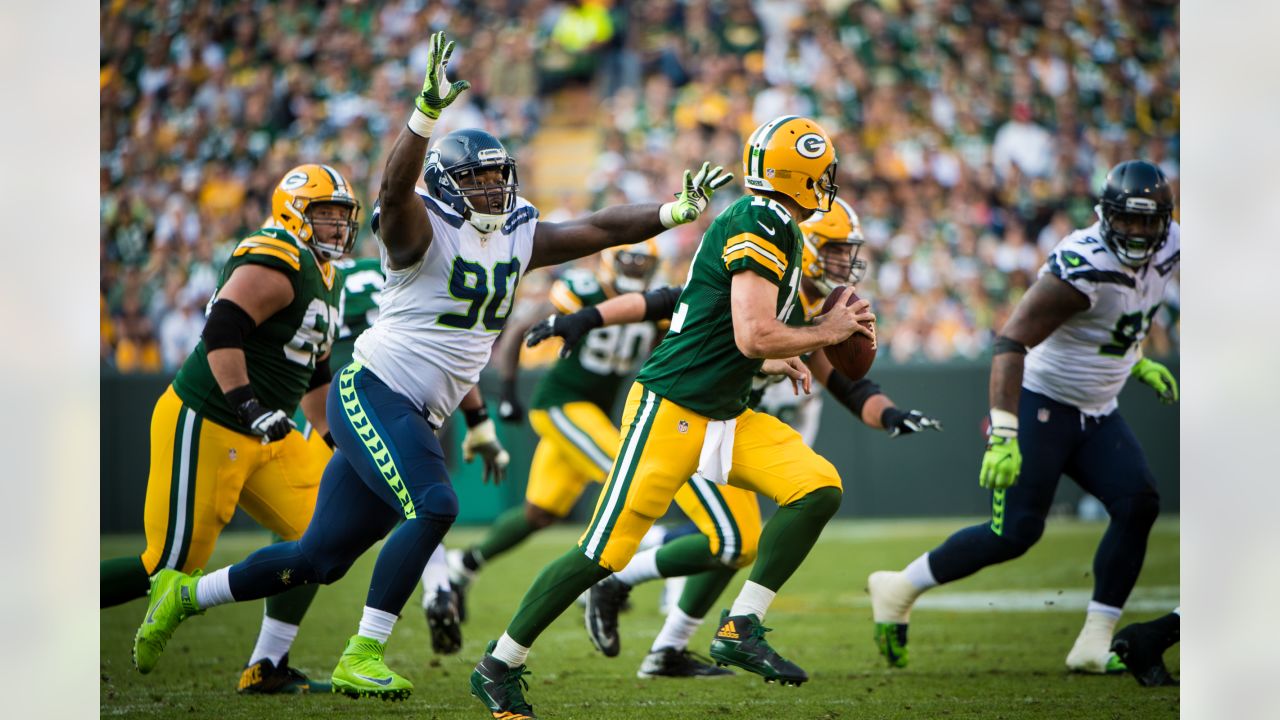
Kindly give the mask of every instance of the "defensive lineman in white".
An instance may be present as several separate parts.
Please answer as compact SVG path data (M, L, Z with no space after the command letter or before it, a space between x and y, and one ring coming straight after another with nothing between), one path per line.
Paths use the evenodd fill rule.
M1022 556L1040 537L1060 476L1064 473L1105 505L1111 520L1093 558L1094 589L1084 626L1065 661L1070 670L1091 673L1123 671L1123 665L1109 652L1115 626L1142 567L1149 531L1160 509L1155 482L1135 436L1118 411L1116 398L1129 375L1152 387L1164 403L1177 402L1177 381L1163 365L1143 357L1141 345L1180 261L1180 230L1172 218L1175 198L1163 173L1152 163L1132 159L1110 170L1097 208L1100 222L1066 236L1054 249L1032 288L1028 291L995 341L990 387L990 431L979 484L993 490L992 521L961 530L899 572L875 572L868 579L879 649L893 667L907 665L907 622L915 599L928 588L969 576L987 566Z
M428 157L428 142L440 113L471 85L465 81L450 82L444 75L454 46L438 32L431 38L428 71L413 113L390 151L373 220L386 278L377 321L356 342L353 362L342 370L330 390L328 419L337 448L325 471L311 524L299 542L275 544L206 577L182 576L172 593L153 599L144 625L147 645L156 656L181 621L214 605L265 597L301 583L334 582L377 540L388 538L377 559L358 633L351 637L332 675L333 690L354 696L408 697L413 684L384 664L385 644L427 561L455 519L458 507L435 430L461 404L469 426L463 449L484 456L487 476L500 476L506 459L474 385L509 314L519 279L528 270L593 254L610 246L634 243L696 219L707 206L710 193L733 178L718 168L685 173L684 187L673 202L617 206L565 223L538 223L538 210L518 196L517 164L493 135L478 129L457 130L439 139ZM415 189L426 158L425 191Z

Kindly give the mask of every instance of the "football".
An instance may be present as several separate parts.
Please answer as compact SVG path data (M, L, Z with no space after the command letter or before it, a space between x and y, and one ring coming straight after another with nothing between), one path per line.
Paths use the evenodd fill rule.
M828 359L835 368L852 380L859 380L865 376L875 360L877 349L876 341L859 333L855 333L842 342L825 347L824 351ZM838 297L842 297L846 305L852 305L860 299L854 291L846 286L838 286L827 297L820 311L824 314L834 307ZM875 332L874 322L864 320L863 325ZM841 296L841 289L847 291Z

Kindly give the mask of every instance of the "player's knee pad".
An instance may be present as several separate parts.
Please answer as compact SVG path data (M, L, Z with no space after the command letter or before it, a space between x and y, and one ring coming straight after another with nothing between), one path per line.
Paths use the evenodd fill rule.
M554 514L536 505L526 502L524 509L524 516L531 527L538 530L543 529L557 522L560 518Z
M1133 527L1150 528L1158 516L1159 512L1159 496L1153 489L1139 494L1123 497L1113 501L1106 507L1112 523L1122 523Z
M448 483L436 483L427 488L424 494L423 512L437 522L443 522L451 525L459 511L459 502L455 491Z
M803 507L810 515L823 520L828 520L835 515L841 505L843 493L839 487L827 486L810 492L794 504Z

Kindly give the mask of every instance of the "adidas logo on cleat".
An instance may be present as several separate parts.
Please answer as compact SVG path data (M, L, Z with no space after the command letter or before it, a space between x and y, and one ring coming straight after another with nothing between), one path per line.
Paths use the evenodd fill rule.
M740 637L733 621L728 621L717 633L717 637L736 640L740 639Z

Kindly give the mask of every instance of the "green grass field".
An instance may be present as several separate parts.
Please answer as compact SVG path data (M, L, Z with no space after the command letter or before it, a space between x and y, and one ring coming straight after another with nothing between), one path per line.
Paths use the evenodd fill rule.
M925 595L911 618L911 668L893 671L883 664L871 641L870 608L863 588L869 571L899 568L970 520L840 521L829 526L812 554L774 603L767 619L773 645L808 671L812 681L800 688L767 685L755 676L700 681L640 680L633 675L662 621L657 609L659 582L639 588L633 595L634 610L622 616L623 649L620 657L607 660L594 651L584 631L581 610L573 607L541 637L531 656L532 683L528 695L540 717L551 718L1028 718L1176 718L1180 710L1178 688L1143 689L1130 678L1069 675L1063 662L1082 623L1091 585L1092 553L1104 525L1052 519L1043 540L1024 557ZM468 691L468 676L488 640L500 634L525 589L542 566L574 543L580 528L549 530L486 568L473 587L463 652L450 658L433 656L417 594L410 602L389 646L388 663L416 683L415 695L406 702L353 701L340 696L238 697L234 686L256 638L263 607L257 602L218 608L183 625L153 674L141 677L130 664L131 639L146 606L143 599L101 613L101 716L150 718L482 718L488 715ZM338 584L321 590L291 654L292 664L326 680L348 636L355 633L375 555L371 550ZM1160 521L1153 532L1146 564L1122 624L1161 616L1178 603L1179 530L1175 519ZM268 541L265 532L223 536L210 566L219 568ZM104 537L101 544L103 558L139 551L140 538ZM459 548L479 537L479 529L459 528L448 539ZM692 648L704 653L714 628L710 622L699 631ZM1179 652L1175 646L1165 658L1176 676ZM743 572L725 595L726 607L746 576Z

